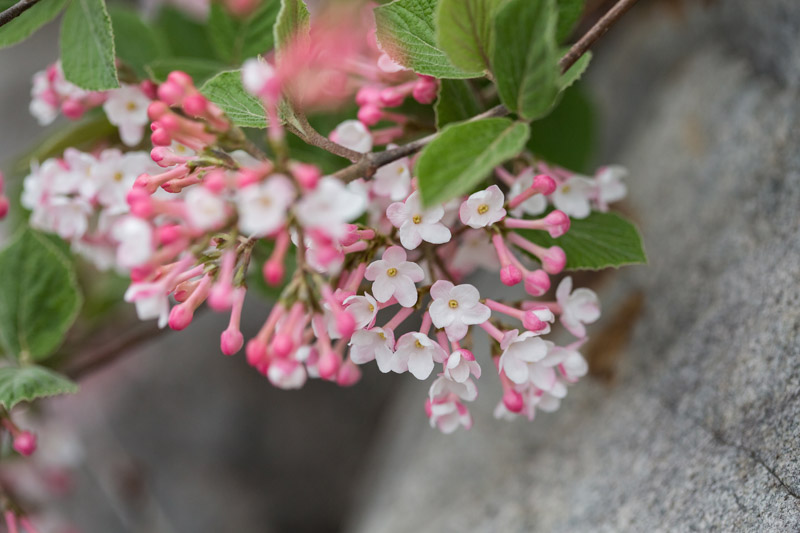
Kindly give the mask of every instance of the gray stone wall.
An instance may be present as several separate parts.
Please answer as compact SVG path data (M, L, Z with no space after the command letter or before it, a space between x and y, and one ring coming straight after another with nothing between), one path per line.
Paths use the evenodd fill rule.
M723 0L700 6L688 1L679 12L665 3L641 2L599 47L590 77L604 117L603 160L623 163L631 170L629 208L640 223L651 263L646 267L628 268L603 281L599 290L606 306L604 320L593 327L596 334L611 326L621 306L641 292L644 304L641 314L629 313L631 342L597 347L616 362L616 378L610 383L585 381L574 387L556 414L540 414L533 423L493 421L490 413L500 394L485 384L473 412L476 426L469 432L446 437L428 429L418 405L425 389L411 384L386 422L383 442L375 447L372 473L365 481L360 511L353 516L349 531L368 533L412 531L450 532L713 531L797 531L800 527L800 474L798 426L800 407L800 5L795 0Z

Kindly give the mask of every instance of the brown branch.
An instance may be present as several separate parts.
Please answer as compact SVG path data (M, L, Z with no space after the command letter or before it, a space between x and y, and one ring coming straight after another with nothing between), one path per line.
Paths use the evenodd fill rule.
M302 132L293 129L292 132L300 137L307 143L325 150L333 154L347 159L352 162L356 162L361 158L363 154L345 147L329 139L316 131L308 121L305 115L301 113L297 113L295 117L302 128Z
M37 4L39 0L21 0L0 13L0 27L8 23L23 13L30 8Z
M438 132L396 148L384 151L364 154L353 160L355 163L333 174L337 178L347 182L360 178L369 178L381 167L397 160L415 153L431 142L437 137ZM558 63L563 75L589 48L600 37L634 4L637 0L621 0L588 31L579 41L575 43ZM494 117L501 117L506 115L510 112L505 106L499 105L469 119L471 121Z
M578 40L562 58L559 62L562 73L566 72L580 57L584 55L595 42L601 37L635 4L637 0L620 0L591 28Z

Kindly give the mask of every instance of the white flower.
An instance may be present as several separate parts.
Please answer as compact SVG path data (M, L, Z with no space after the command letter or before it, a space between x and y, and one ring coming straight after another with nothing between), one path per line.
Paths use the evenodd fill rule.
M559 185L556 189L551 198L556 208L562 211L571 217L580 219L585 218L591 213L590 198L593 192L594 184L591 180L581 176L572 176Z
M559 368L566 379L571 382L575 382L581 377L585 376L588 372L588 363L578 351L567 347L554 347L551 351L559 355L562 359Z
M270 364L267 372L267 376L269 380L273 385L282 389L299 389L304 385L307 379L307 373L305 367L296 360L283 358L275 358Z
M316 188L301 199L296 206L295 212L301 224L307 229L316 228L337 239L343 236L346 230L346 224L357 218L364 212L367 202L366 196L346 186L339 180L330 176L321 178Z
M424 280L424 273L421 267L414 263L406 261L406 251L397 246L391 246L384 252L381 260L376 260L368 266L365 272L365 278L373 282L372 293L378 302L384 303L388 301L394 296L402 307L412 307L417 301L418 296L415 283Z
M542 194L535 194L523 202L512 211L512 215L520 218L523 214L536 215L543 213L547 207L547 198ZM535 173L533 167L528 167L521 173L511 187L508 196L512 199L531 187L534 182Z
M121 268L128 269L144 264L150 259L154 251L153 230L150 224L145 220L132 216L126 216L114 224L111 230L111 235L119 244L116 251L117 263Z
M353 295L344 300L344 304L349 312L354 318L356 322L356 329L360 330L372 326L376 318L379 308L377 301L369 293L365 293L363 296Z
M257 96L262 95L267 85L275 76L275 70L268 62L262 59L253 58L245 61L242 66L242 81L244 86L247 91Z
M35 221L40 224L39 228L57 233L62 238L68 240L80 238L85 234L88 228L88 218L92 211L91 205L83 199L79 197L58 196L51 197L46 211L41 212L41 216L35 217Z
M333 140L339 144L349 149L362 153L366 153L371 151L373 144L372 135L363 123L358 120L346 120L338 125L335 129L332 135Z
M281 228L286 221L287 211L295 197L295 191L289 179L280 173L269 177L266 181L250 185L239 190L236 199L239 216L239 227L245 234L253 236L265 236Z
M595 292L586 288L580 288L572 291L572 278L568 275L560 283L556 291L556 298L561 310L560 322L576 337L582 338L586 336L585 324L594 323L600 316L600 307L599 300Z
M500 346L504 350L499 362L499 369L504 371L511 381L518 384L524 384L529 381L530 373L530 363L536 363L545 359L549 349L548 344L534 333L527 330L519 335L518 330L512 330L507 333Z
M387 373L393 370L394 342L394 336L391 330L376 327L371 329L358 330L354 332L349 343L350 347L350 359L356 364L364 364L370 361L375 360L381 372Z
M495 249L491 242L490 238L485 231L468 230L463 236L457 247L456 251L451 264L452 268L463 274L467 274L478 268L482 268L488 271L494 271L499 270L500 266Z
M472 401L476 399L478 394L477 387L473 381L469 379L459 382L450 379L445 375L440 375L432 384L429 390L429 398L434 403L448 400L453 396L465 401Z
M430 339L427 335L417 332L411 332L402 336L397 342L394 359L394 371L400 373L410 371L417 379L424 380L430 375L434 367L434 362L443 363L447 355L443 348L436 342Z
M459 214L461 222L475 229L488 226L502 220L506 215L506 211L503 207L505 200L503 194L497 185L493 185L485 190L474 193L466 200L462 203L459 210Z
M437 427L443 434L450 434L457 430L460 425L466 429L470 429L472 425L472 419L468 410L462 403L456 400L439 403L434 403L430 405L430 421L431 427Z
M190 224L199 230L210 230L220 227L225 221L228 216L228 211L224 200L206 188L201 186L191 187L185 197L185 203L187 210L187 214Z
M32 80L31 99L29 110L41 126L46 126L53 122L57 117L59 112L58 97L51 87L47 71L40 71L35 73Z
M132 85L122 85L119 89L115 89L108 92L108 97L104 103L103 108L110 123L118 127L121 140L128 146L134 146L142 140L146 124L150 123L147 111L150 100L138 86Z
M409 158L402 158L378 169L372 179L374 193L379 196L389 197L392 201L398 201L407 197L409 193L411 185L411 174L409 168Z
M159 328L165 327L168 322L169 314L170 309L166 291L162 284L158 283L133 283L126 291L123 299L127 302L131 302L135 303L137 314L140 320L147 320L158 318L158 324Z
M604 212L608 210L608 204L623 199L627 193L627 186L621 181L629 174L626 168L619 166L608 166L603 168L597 173L595 178L596 190L596 199L599 210Z
M450 241L451 235L450 230L440 222L445 212L443 206L439 205L423 210L420 200L419 192L415 191L403 202L395 202L387 208L386 215L395 227L399 229L399 237L402 244L406 249L412 250L418 247L423 240L435 244L442 244Z
M446 360L445 365L444 376L458 383L463 383L467 381L470 375L474 375L477 380L481 375L481 368L475 359L474 355L467 350L456 350Z
M103 151L89 171L89 178L81 189L81 193L88 199L96 197L97 201L113 214L119 214L127 212L129 208L125 197L132 187L137 176L143 173L155 171L155 166L146 152L128 152L124 154L114 148Z
M433 300L429 310L434 326L440 329L444 328L450 341L457 341L462 339L468 331L468 326L482 323L489 319L491 312L487 306L479 302L480 296L478 291L473 285L465 284L455 286L451 282L444 280L438 280L432 285L430 293Z

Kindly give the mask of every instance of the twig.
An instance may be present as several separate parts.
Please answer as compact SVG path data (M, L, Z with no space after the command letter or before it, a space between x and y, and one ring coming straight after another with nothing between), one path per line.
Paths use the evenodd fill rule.
M366 153L354 160L353 164L332 175L346 182L361 178L369 178L381 167L407 156L412 155L434 140L439 134L435 133L399 147L381 152ZM581 57L598 38L605 34L608 30L637 0L621 0L588 31L579 41L575 43L559 62L559 66L563 74ZM498 105L468 120L473 121L494 117L501 117L506 115L510 112L504 105Z
M613 24L635 4L637 0L620 0L588 31L578 40L562 58L559 62L562 73L566 72L594 43L608 31Z
M36 4L40 0L20 0L20 1L0 13L0 27L8 23Z
M308 121L305 115L298 112L295 116L303 130L302 132L292 131L310 145L316 146L336 155L347 159L352 162L356 162L362 157L363 153L352 150L332 141L315 130Z

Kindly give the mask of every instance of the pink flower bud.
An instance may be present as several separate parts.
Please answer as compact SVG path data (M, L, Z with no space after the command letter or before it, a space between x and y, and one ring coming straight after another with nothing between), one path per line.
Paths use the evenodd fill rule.
M218 312L229 310L232 304L233 292L233 288L230 283L226 280L217 283L211 288L207 302L210 308Z
M321 378L329 381L335 379L341 363L339 356L330 350L321 353L318 364L318 371Z
M256 183L260 181L262 176L261 173L253 169L243 168L238 172L237 179L237 185L240 189Z
M9 211L10 207L9 201L7 197L0 195L0 220L4 219L7 215Z
M271 346L271 350L274 355L279 358L285 358L291 353L294 348L294 344L289 334L279 333L274 336Z
M262 271L265 282L270 286L275 287L279 286L283 279L285 269L282 262L275 260L269 260L264 263Z
M425 405L425 411L428 418L432 417L432 402L430 398L426 398Z
M356 384L361 379L362 373L359 367L352 362L348 360L341 366L337 375L337 383L339 386L348 387Z
M170 134L163 128L157 128L152 131L151 136L151 142L156 146L169 146L172 141Z
M391 107L396 107L401 105L405 99L407 93L402 92L392 87L384 89L380 93L380 101L384 106Z
M539 193L547 196L556 191L557 185L554 179L546 174L541 174L534 177L532 187L536 189Z
M246 350L246 358L249 365L256 367L262 364L266 363L268 359L266 346L258 338L253 338L247 343Z
M170 328L177 331L185 329L191 322L193 318L193 314L194 310L192 306L181 304L174 306L170 312L168 323ZM178 295L176 292L176 299L178 299Z
M158 85L150 80L145 80L140 83L140 88L149 99L154 100L157 98L157 93Z
M540 258L544 271L550 274L558 274L563 270L566 264L566 254L559 246L553 246L545 250L545 253Z
M547 229L551 237L557 238L565 234L570 229L570 219L565 213L559 210L554 210L543 219L547 225Z
M355 319L347 311L343 311L336 314L336 319L337 330L343 338L350 338L355 330Z
M149 104L147 112L148 114L148 118L152 121L156 121L160 119L170 113L168 105L163 102L159 101L154 101Z
M368 85L363 87L356 92L355 101L357 105L362 106L370 104L374 105L382 101L383 92L387 89L382 90L377 87Z
M235 354L242 348L243 342L243 335L238 329L230 327L222 332L220 342L221 351L226 355L230 356Z
M37 443L36 436L29 431L25 430L15 434L13 441L13 449L24 456L29 456L33 454L37 447Z
M203 178L203 186L210 191L216 194L221 194L227 185L227 179L224 171L220 170L214 170L205 174Z
M413 98L422 104L432 104L436 97L438 86L436 79L428 76L420 76L415 85L412 94Z
M514 389L509 388L504 392L503 397L503 402L505 406L508 410L512 412L517 413L521 412L524 406L524 401L522 395Z
M544 295L550 288L551 283L549 277L546 272L540 269L528 273L524 281L524 285L526 292L532 296L536 296L536 297Z
M183 107L187 114L194 116L202 116L207 112L208 106L208 101L201 93L195 93L184 98Z
M80 118L86 110L85 106L80 102L76 100L68 99L63 102L61 106L62 113L69 119L76 120Z
M381 109L377 106L369 104L361 107L359 110L357 115L359 120L367 126L373 126L379 122L383 114Z
M537 315L531 310L524 312L522 321L523 325L526 329L530 331L537 332L545 329L549 326L547 323L539 319Z
M130 272L130 277L133 282L141 282L146 280L153 272L153 267L149 265L144 265L142 266L137 266L132 268Z
M504 285L511 286L518 284L522 279L522 273L514 264L508 264L500 269L500 277L501 281Z
M182 231L181 226L174 224L169 224L156 228L156 241L162 245L168 245L178 241L182 235Z
M317 166L303 163L297 163L292 166L292 174L300 185L304 188L309 190L315 188L321 176L321 171Z

